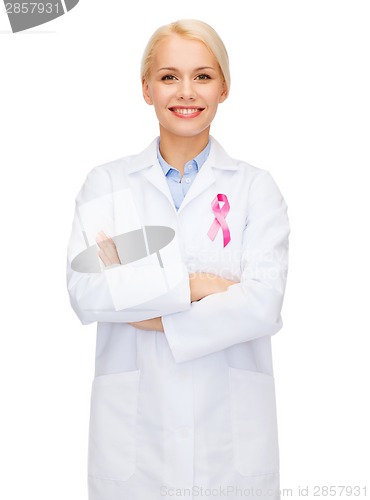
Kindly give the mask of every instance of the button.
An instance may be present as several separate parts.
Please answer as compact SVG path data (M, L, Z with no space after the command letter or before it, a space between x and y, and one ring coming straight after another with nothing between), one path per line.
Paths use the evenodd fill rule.
M193 166L192 164L189 164L188 167L189 170L192 170Z
M190 178L186 178L185 181L188 185L191 181Z

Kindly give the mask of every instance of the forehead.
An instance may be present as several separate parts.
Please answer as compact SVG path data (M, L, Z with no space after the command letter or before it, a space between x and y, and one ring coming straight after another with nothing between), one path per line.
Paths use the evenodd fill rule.
M176 35L171 35L159 41L154 48L152 63L153 67L176 67L187 68L207 66L211 66L216 69L218 65L216 58L202 41L190 39Z

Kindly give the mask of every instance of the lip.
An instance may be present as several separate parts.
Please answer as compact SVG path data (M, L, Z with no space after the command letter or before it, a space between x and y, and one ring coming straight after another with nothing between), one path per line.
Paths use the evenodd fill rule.
M175 106L168 108L174 115L180 118L185 119L189 119L194 118L200 115L201 113L205 108L201 107L191 106L185 107L187 106Z

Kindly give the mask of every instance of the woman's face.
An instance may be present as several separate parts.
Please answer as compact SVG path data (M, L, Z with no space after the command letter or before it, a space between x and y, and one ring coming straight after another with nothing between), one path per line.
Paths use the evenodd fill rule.
M143 92L144 98L148 104L153 104L160 125L161 137L164 133L169 137L191 137L209 133L210 125L216 113L219 103L224 101L227 96L226 86L220 69L217 60L202 42L195 40L190 40L174 34L159 41L154 50L149 80L143 82Z

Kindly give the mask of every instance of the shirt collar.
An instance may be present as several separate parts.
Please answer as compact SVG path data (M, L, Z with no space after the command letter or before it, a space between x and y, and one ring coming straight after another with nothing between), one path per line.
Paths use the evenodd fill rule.
M211 145L210 141L208 141L207 146L191 161L195 162L195 165L198 171L199 171L202 166L205 162L208 156L210 151ZM159 140L158 138L157 145L157 154L158 160L163 171L166 176L171 169L177 170L166 162L162 156L159 149Z

